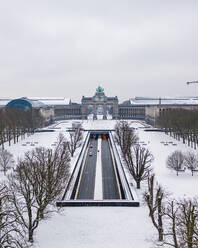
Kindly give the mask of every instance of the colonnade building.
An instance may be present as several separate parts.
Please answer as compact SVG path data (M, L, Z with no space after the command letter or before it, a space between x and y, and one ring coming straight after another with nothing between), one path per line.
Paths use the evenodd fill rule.
M25 99L31 103L32 108L37 108L46 118L46 122L48 119L53 120L81 119L87 119L91 114L93 119L97 119L97 115L102 115L104 119L109 119L110 116L113 119L135 119L144 120L151 124L155 124L155 121L158 116L166 111L170 111L176 108L194 109L198 109L198 97L184 97L172 98L162 97L158 98L138 97L132 98L123 102L119 104L118 96L106 96L103 88L99 86L92 97L87 97L83 96L80 103L76 103L72 102L70 98L60 97L47 97L40 98L32 97L15 99L5 98L0 98L0 108L7 106L19 106L21 99ZM14 102L16 104L10 104Z

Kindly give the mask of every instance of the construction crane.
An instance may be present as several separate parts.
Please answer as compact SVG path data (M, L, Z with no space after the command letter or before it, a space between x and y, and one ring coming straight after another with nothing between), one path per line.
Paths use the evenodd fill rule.
M192 82L187 82L187 85L195 83L198 83L198 81L190 81Z

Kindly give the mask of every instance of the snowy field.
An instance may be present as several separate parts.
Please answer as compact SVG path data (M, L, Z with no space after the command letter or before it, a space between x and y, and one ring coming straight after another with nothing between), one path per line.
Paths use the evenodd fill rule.
M65 208L59 213L53 214L48 220L44 220L36 231L34 248L63 248L67 247L72 248L117 248L121 247L128 248L134 247L141 248L153 248L152 239L155 239L156 233L151 223L146 206L142 205L138 208L130 207L87 207ZM198 172L192 177L189 172L181 173L177 177L175 172L171 171L166 168L166 159L169 154L178 149L184 151L190 150L194 151L193 149L160 132L146 132L142 129L145 125L138 121L130 123L136 129L140 139L150 150L153 154L155 158L153 166L158 182L169 192L176 198L187 196L192 197L197 195L198 181ZM37 133L28 137L24 140L21 140L16 144L6 148L14 155L15 161L18 156L23 156L24 152L38 146L42 146L53 147L60 132L65 132L66 128L71 128L72 122L69 121L54 125L56 132L46 133ZM82 123L85 129L113 129L116 122L112 120L87 120ZM136 192L141 199L142 189ZM160 142L167 142L167 146ZM74 159L76 159L77 154Z
M159 132L144 132L143 130L139 130L138 132L140 140L144 141L148 145L146 145L153 154L155 159L153 163L153 167L158 181L168 192L172 193L174 197L185 197L183 196L192 197L197 194L198 180L198 172L195 172L193 177L188 169L184 172L179 172L179 176L176 176L176 172L169 170L166 166L166 160L169 154L176 150L180 150L184 152L191 151L197 153L197 151L192 148L188 147L187 144L183 144L182 141L179 142L169 136ZM162 143L160 142L165 142L166 144Z

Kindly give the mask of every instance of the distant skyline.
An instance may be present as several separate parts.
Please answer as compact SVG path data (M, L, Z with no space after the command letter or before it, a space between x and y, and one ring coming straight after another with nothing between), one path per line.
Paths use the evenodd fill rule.
M46 97L64 97L71 98L73 102L80 102L82 96L93 96L99 84L103 87L107 96L118 96L120 102L136 96L156 97L169 96L198 96L198 84L187 86L186 82L198 80L198 14L198 0L169 0L163 1L155 0L102 0L98 1L92 0L76 0L72 1L64 0L36 0L32 1L20 0L12 0L8 1L2 1L0 11L0 97L21 97L25 96Z

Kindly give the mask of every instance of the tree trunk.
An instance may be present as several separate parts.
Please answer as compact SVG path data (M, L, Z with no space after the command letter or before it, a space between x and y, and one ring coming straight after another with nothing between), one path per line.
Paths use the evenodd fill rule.
M136 181L137 187L137 189L140 189L140 181L138 181L140 180Z
M9 132L8 138L9 142L9 147L11 144L11 136Z
M44 219L44 209L43 208L41 209L40 207L40 218L43 219Z
M158 199L158 237L159 241L163 241L163 228L162 213L162 207L161 203L162 199L160 196Z
M16 132L17 131L13 130L13 134L14 144L16 144Z
M162 228L161 230L159 226L158 233L158 241L163 241L163 231Z
M33 243L34 242L33 237L33 230L31 229L29 229L28 237L28 241L31 243Z

